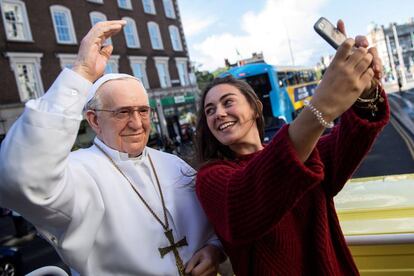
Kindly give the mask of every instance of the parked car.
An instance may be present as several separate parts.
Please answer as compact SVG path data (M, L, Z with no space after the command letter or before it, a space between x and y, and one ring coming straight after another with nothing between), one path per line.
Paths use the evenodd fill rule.
M6 216L0 217L0 276L16 276L25 275L41 267L48 266L58 266L69 272L69 270L63 263L52 246L48 242L38 235L33 227L29 227L27 234L23 236L18 236L13 222L13 218L10 212L5 212Z
M354 179L349 182L335 199L335 203L343 232L361 275L396 275L403 276L414 275L414 174Z
M21 267L22 267L20 254L19 253L17 249L12 247L0 247L0 276L16 276L21 275Z

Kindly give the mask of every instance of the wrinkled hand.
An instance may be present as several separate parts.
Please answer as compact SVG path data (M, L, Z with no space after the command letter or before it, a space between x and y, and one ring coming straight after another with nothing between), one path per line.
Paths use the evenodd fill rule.
M74 71L90 81L93 82L103 74L106 64L113 50L113 45L104 45L105 40L119 32L126 23L124 20L114 20L112 21L105 21L99 22L93 26L83 39L82 39L77 58L72 69Z
M196 252L186 265L185 273L194 276L198 276L198 275L202 276L217 275L218 269L222 255L222 251L218 247L211 245L207 245Z
M315 94L312 99L312 104L324 114L324 119L328 121L332 121L338 117L353 105L356 100L364 91L368 91L371 87L371 81L375 75L382 75L382 68L380 59L375 48L367 49L369 43L364 36L358 36L354 39L347 39L339 48L334 58L326 71L320 84ZM340 19L338 22L338 28L341 32L345 33L344 23Z

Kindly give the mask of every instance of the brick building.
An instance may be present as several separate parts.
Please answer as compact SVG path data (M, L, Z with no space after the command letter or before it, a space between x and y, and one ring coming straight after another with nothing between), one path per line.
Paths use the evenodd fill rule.
M37 0L0 0L2 17L0 31L0 135L4 137L11 125L21 113L25 102L43 95L63 68L72 66L81 40L93 24L103 20L124 19L128 22L122 32L107 42L113 44L114 51L105 72L119 72L132 74L141 79L149 93L151 106L155 109L154 128L156 132L172 136L180 134L184 120L179 118L195 112L195 98L198 89L189 70L190 63L178 7L176 0Z

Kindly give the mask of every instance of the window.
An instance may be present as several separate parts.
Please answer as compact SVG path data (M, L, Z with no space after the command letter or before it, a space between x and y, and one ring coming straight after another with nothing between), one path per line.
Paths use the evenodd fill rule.
M140 48L140 44L136 26L135 22L132 18L126 17L123 18L124 21L125 19L127 23L125 27L124 25L123 31L125 36L127 47L132 48Z
M119 64L118 66L119 60L120 55L111 55L109 60L108 60L107 64L105 68L105 74L110 73L118 73L119 71Z
M169 25L169 30L172 46L174 51L182 51L183 49L181 41L180 32L179 34L179 29L175 26L171 25L170 27Z
M148 30L150 37L152 48L155 49L159 50L164 48L163 45L159 28L158 24L154 22L148 22L147 27L148 25Z
M77 42L74 29L73 24L71 13L69 9L63 6L58 5L50 6L51 13L57 42L61 44L76 44Z
M152 14L156 14L155 6L154 5L154 1L152 0L142 0L143 8L145 13Z
M90 12L90 18L92 27L93 26L97 23L103 21L107 21L107 19L106 15L100 12L99 12L93 11L95 12ZM112 45L112 41L111 38L108 38L105 42L104 44Z
M132 8L131 1L129 0L118 0L118 6L123 9L127 9L132 10Z
M37 98L43 95L44 91L41 79L40 72L41 65L40 64L40 60L43 55L42 53L28 53L6 52L5 56L9 58L11 68L14 73L21 101L25 102L31 99Z
M97 3L103 4L103 0L87 0L88 2Z
M136 78L140 79L140 80L145 88L147 89L151 88L149 86L148 78L146 72L146 61L147 57L143 56L129 56L130 64L133 74Z
M190 84L189 80L187 62L187 58L177 58L179 57L175 58L177 69L181 85L182 86L187 86Z
M169 57L154 57L155 63L156 63L156 67L158 74L161 88L171 87L171 82L168 69L168 61Z
M32 36L28 18L26 8L24 2L17 0L1 0L1 6L2 14L6 35L8 40L17 41L32 41Z
M170 18L175 19L176 17L174 9L174 6L172 0L163 0L163 4L166 17Z
M67 68L72 69L72 68L77 56L76 54L56 54L56 57L59 58L60 62L61 69Z
M73 65L76 60L77 56L76 54L56 54L60 61L60 65L62 69L67 68L72 69ZM118 63L119 59L119 55L111 55L110 59L109 59L105 69L105 73L118 73L118 67L119 69Z

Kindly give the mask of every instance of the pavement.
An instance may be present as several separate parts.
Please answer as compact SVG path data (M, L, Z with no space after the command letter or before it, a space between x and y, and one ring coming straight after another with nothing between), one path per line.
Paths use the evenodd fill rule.
M384 83L383 86L386 92L388 93L392 93L399 92L399 88L397 82L391 82L389 83ZM414 80L409 80L411 81L407 81L407 83L403 85L401 89L402 91L409 90L414 88Z
M383 86L388 95L392 120L378 137L371 151L354 175L354 177L376 176L413 173L414 163L412 150L414 138L414 81L410 81L403 86L400 93L397 83L385 83Z

